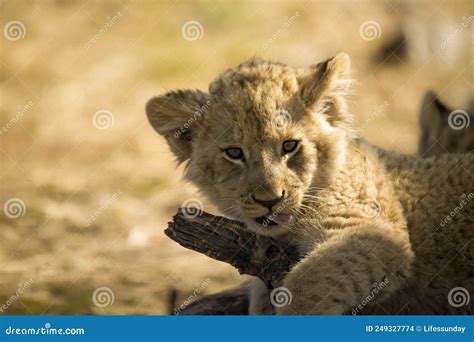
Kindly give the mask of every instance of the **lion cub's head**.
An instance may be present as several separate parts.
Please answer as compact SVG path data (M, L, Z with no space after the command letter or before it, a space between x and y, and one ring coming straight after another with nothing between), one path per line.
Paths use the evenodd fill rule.
M249 228L268 235L274 235L285 232L288 225L306 207L305 202L310 201L317 189L324 187L344 160L349 119L343 94L347 91L350 62L347 54L340 54L330 59L303 69L294 69L288 66L259 59L253 59L225 72L210 84L208 93L200 91L180 90L153 98L147 103L146 110L149 121L155 130L165 137L172 151L180 162L187 161L186 178L196 184L225 214L245 222Z

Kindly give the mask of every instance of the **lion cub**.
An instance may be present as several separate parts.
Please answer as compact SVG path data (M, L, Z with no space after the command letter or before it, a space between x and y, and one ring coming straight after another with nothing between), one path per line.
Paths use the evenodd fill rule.
M418 159L382 150L357 137L351 129L351 117L347 110L346 95L350 87L350 59L344 52L321 63L300 69L255 58L226 71L211 83L208 91L178 90L151 99L146 105L146 113L153 128L165 138L179 162L187 162L186 178L198 186L201 191L227 215L245 222L248 229L299 245L303 258L287 275L282 285L290 301L275 304L276 314L342 314L357 308L357 313L405 314L438 313L474 313L468 301L460 306L452 292L460 290L469 295L474 293L473 261L474 215L474 155L443 155L436 158ZM264 286L257 295L251 295L253 313L267 313L272 311L270 293Z

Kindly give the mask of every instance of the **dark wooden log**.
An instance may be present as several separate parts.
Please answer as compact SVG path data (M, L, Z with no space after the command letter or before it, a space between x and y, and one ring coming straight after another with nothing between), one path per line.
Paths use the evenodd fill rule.
M180 208L165 231L166 235L186 248L202 253L214 259L228 263L237 268L240 273L260 277L270 288L279 286L292 265L297 262L299 258L296 247L265 236L256 234L246 229L243 223L222 217L209 214L203 211L191 208Z

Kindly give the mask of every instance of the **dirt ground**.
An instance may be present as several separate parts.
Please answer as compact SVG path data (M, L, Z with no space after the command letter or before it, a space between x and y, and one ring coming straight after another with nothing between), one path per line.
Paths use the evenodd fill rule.
M164 142L147 124L143 106L150 97L176 88L206 88L209 82L222 71L256 55L300 66L316 63L343 50L350 54L357 83L350 103L358 131L370 141L386 148L404 153L415 153L418 136L418 115L421 98L427 89L434 89L455 108L462 106L473 86L472 30L474 26L470 1L245 1L180 2L170 1L13 1L0 1L0 157L0 275L0 313L45 314L166 314L169 310L169 295L173 288L178 290L178 304L195 297L235 286L244 280L232 267L180 247L165 236L163 230L176 209L186 200L197 198L204 202L205 211L215 212L193 188L181 180L182 166L176 171L173 159ZM403 45L396 42L403 31L406 41ZM388 52L391 45L397 48L395 53Z

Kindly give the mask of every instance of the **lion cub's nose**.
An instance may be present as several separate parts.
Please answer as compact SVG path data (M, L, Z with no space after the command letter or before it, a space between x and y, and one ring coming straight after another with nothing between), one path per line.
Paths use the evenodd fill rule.
M280 197L268 200L263 200L256 198L254 194L252 194L252 197L255 202L260 204L261 205L270 209L284 198L285 192L283 189L281 196Z

